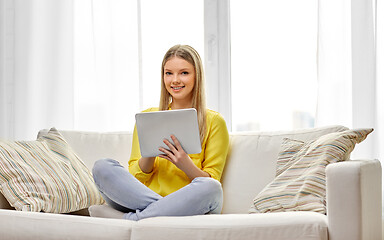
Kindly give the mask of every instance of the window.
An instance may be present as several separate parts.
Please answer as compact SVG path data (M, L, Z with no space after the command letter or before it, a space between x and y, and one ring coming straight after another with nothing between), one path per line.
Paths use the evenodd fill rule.
M109 131L132 130L134 123L134 115L141 110L158 105L160 90L160 67L164 53L174 44L189 44L199 52L206 65L207 83L208 106L222 113L232 131L253 130L279 130L313 126L316 100L317 1L294 0L288 2L281 0L262 1L244 0L231 1L229 10L229 0L158 0L135 1L113 0L109 1L95 0L93 1L75 1L75 128L85 130ZM205 50L212 54L204 60ZM231 81L222 79L231 75ZM231 28L230 43L229 47L229 28Z
M267 131L274 130L288 130L296 128L313 127L316 107L316 84L317 16L317 1L297 0L290 1L278 0L265 1L243 0L231 1L230 11L231 17L231 55L232 75L231 79L232 97L232 131L259 130Z
M117 0L109 1L95 0L93 1L74 1L75 14L74 19L74 88L75 98L74 102L75 116L75 129L94 131L109 131L132 130L134 123L134 115L139 109L137 104L139 97L139 87L138 39L137 35L138 29L137 18L138 20L136 1L125 1Z
M186 44L195 48L199 53L202 59L204 59L204 15L203 0L160 0L146 0L141 2L142 62L143 98L143 108L158 106L160 95L161 63L164 55L169 48L177 44Z
M154 0L136 1L114 0L109 1L99 0L91 1L74 1L75 11L75 39L74 43L75 53L74 75L75 81L75 117L74 121L76 129L95 131L116 131L125 130L132 131L135 121L134 114L149 107L154 107L159 105L161 63L165 52L172 46L176 44L187 44L193 46L204 57L204 17L203 0L184 0L182 4L177 0Z

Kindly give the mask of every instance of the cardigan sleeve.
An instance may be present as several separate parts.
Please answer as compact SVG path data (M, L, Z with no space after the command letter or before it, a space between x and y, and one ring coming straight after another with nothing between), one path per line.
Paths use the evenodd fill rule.
M217 112L213 117L208 127L206 143L205 148L205 157L202 163L202 170L208 173L213 178L220 181L222 174L224 168L229 147L229 136L225 121L223 117Z

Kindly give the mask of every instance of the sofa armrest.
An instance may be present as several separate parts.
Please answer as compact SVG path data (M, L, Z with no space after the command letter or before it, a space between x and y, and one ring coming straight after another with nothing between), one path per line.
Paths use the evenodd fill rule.
M328 165L326 169L327 193L327 210L329 229L329 240L341 240L343 239L356 240L381 239L382 224L381 211L381 193L382 187L381 177L382 179L381 165L378 160L351 160Z

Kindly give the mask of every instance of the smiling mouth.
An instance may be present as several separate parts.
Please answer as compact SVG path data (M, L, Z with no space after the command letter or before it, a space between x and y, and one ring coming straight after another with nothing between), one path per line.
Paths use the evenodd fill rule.
M175 90L179 90L185 87L185 86L176 87L172 86L170 87Z

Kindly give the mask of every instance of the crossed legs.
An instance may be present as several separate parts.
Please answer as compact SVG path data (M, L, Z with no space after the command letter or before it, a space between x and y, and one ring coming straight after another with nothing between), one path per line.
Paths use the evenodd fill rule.
M160 216L185 216L198 215L210 213L220 213L222 208L222 201L223 197L222 188L220 182L211 178L203 177L195 178L191 183L175 192L164 197L154 192L139 181L133 176L122 166L117 161L110 159L103 159L96 162L93 169L93 175L96 184L105 200L112 209L107 210L108 207L93 206L89 209L91 216L122 218L136 221L145 218Z

